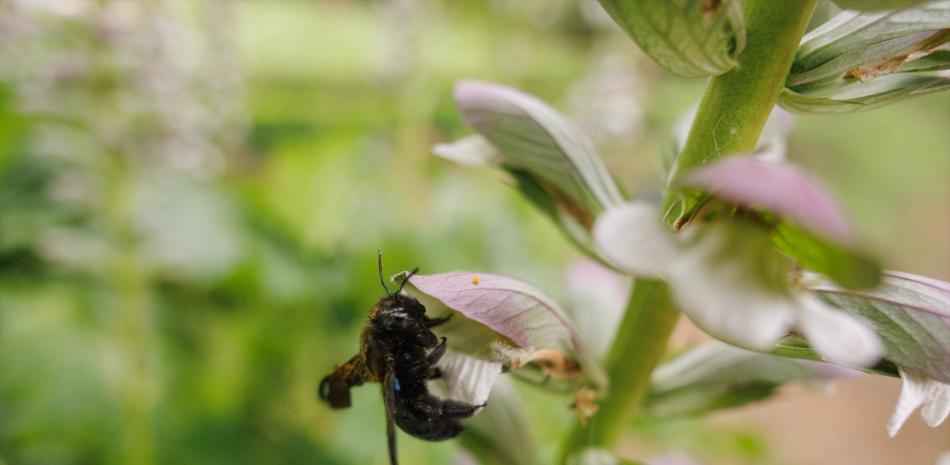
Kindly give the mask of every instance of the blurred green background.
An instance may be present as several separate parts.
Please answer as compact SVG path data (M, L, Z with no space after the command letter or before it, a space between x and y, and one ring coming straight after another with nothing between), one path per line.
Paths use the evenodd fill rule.
M333 412L315 399L315 386L329 369L356 353L363 316L382 294L376 277L375 250L382 249L389 273L418 266L427 274L465 268L515 275L561 297L564 270L580 258L556 230L493 172L463 169L429 155L430 145L468 134L450 99L454 81L474 77L506 83L539 95L581 123L631 192L646 195L660 187L660 155L672 150L671 125L699 98L704 82L673 77L649 62L591 1L165 1L0 0L0 464L386 464L383 413L377 388L357 389L352 410ZM950 97L941 93L857 115L801 117L789 143L790 158L808 167L839 194L869 246L891 268L950 279ZM634 454L690 453L710 463L805 464L781 448L784 438L757 430L755 420L657 422L641 418L626 445ZM567 400L521 385L543 458L553 459L560 437L573 420ZM425 443L401 434L403 464L448 463L458 459L456 442ZM882 438L885 418L855 416L855 422L878 422ZM897 399L892 393L872 398L888 408ZM907 434L887 447L913 448Z

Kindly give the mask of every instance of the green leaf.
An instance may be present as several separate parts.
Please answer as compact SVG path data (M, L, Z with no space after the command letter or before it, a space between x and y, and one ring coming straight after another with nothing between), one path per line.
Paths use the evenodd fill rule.
M480 465L541 465L537 452L538 448L527 413L517 391L510 380L502 378L496 382L486 406L478 415L467 421L465 430L459 439L460 444L477 458Z
M604 208L622 203L623 197L614 179L597 153L591 141L571 121L537 98L508 87L485 82L467 80L455 85L454 96L463 118L499 151L500 165L526 171L538 179L557 201L580 221L588 225Z
M783 358L742 349L715 341L692 349L664 363L653 374L651 387L645 402L645 413L655 417L685 417L701 415L712 411L740 406L770 397L782 385L793 380L820 380L849 375L847 370L824 364Z
M772 235L772 242L781 251L801 264L805 268L826 275L843 287L850 289L858 289L874 287L880 280L881 270L877 262L860 251L828 241L787 223L780 223Z
M787 79L786 88L780 97L781 106L795 111L815 113L839 113L869 109L911 96L940 90L950 85L950 79L943 70L950 69L950 53L942 50L950 40L950 2L934 2L903 10L875 12L844 11L803 37Z
M659 0L599 0L606 11L628 34L644 52L669 71L682 76L693 77L720 75L732 69L736 64L735 58L744 48L745 33L739 1L733 0L689 0L681 1Z
M801 113L824 114L839 114L874 109L909 97L941 91L950 87L950 79L943 70L915 70L878 77L869 82L863 83L856 80L836 86L821 88L814 88L808 92L801 93L785 88L780 95L779 104L785 109ZM940 57L950 57L950 52L938 52L934 54Z
M905 273L886 272L880 285L871 290L857 291L840 288L813 274L805 275L800 281L826 301L864 320L878 332L884 344L886 359L897 366L929 377L944 383L950 383L950 283Z
M478 81L463 81L456 85L454 95L462 117L480 134L467 137L453 143L436 145L433 149L434 154L464 165L487 165L502 169L512 177L518 190L536 207L549 217L582 252L606 265L593 246L590 230L595 218L608 207L619 205L626 197L619 184L602 161L590 141L572 122L537 98L507 87Z
M842 8L855 10L870 11L905 8L927 2L932 0L834 0L835 4Z

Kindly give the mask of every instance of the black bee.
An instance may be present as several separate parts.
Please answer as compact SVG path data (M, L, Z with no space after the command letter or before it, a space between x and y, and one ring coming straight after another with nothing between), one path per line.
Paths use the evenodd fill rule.
M380 382L385 406L390 463L398 465L394 424L410 435L430 441L445 440L459 435L463 429L461 420L470 417L482 406L436 397L429 392L426 381L442 376L436 365L446 351L446 338L439 340L430 329L447 321L449 317L432 319L425 315L426 309L419 301L400 292L415 270L404 279L396 293L391 293L383 278L381 254L378 263L380 281L387 294L369 312L366 325L361 332L359 353L324 377L319 386L319 397L335 408L345 408L351 405L350 389L366 382Z

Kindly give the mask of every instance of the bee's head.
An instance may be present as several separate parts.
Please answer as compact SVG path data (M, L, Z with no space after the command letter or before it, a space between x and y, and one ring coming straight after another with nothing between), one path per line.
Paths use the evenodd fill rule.
M381 251L378 249L378 273L380 282L388 297L381 300L381 303L386 304L383 306L391 306L400 304L403 301L408 300L413 302L417 305L421 307L417 300L411 297L402 295L400 294L403 288L409 280L419 269L415 268L407 275L403 279L395 293L391 292L386 284L383 272Z
M385 313L391 314L394 313L403 313L415 318L423 316L426 312L424 305L419 302L416 298L405 294L396 293L380 300L378 307Z

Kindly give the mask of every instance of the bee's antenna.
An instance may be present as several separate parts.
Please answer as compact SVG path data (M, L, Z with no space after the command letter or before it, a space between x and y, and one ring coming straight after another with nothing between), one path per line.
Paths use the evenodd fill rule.
M386 284L383 276L382 259L382 255L380 250L378 250L378 271L380 282L382 286L386 292L389 297L393 296L392 292L389 289ZM402 288L400 285L400 290Z
M413 275L417 273L419 269L416 267L406 276L405 277L401 283L396 293L397 294L399 294L402 290L405 285Z

